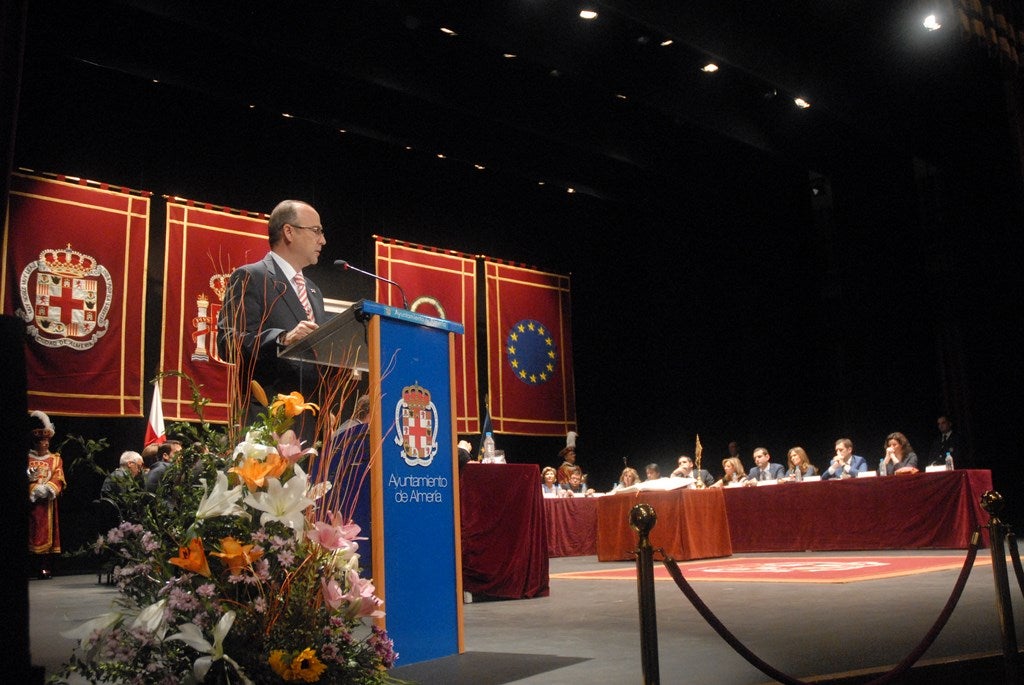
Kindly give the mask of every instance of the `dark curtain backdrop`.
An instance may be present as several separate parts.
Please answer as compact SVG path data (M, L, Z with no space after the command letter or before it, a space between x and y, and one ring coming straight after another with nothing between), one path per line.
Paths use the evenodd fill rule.
M243 104L28 50L14 165L62 173L265 212L285 196L306 199L318 207L329 235L320 263L311 274L331 298L372 297L372 281L330 267L339 258L365 269L374 263L372 234L508 259L571 275L574 367L579 431L578 457L592 487L607 490L623 466L659 462L664 470L701 435L705 467L718 474L728 441L737 440L748 465L753 448L764 445L780 460L791 445L803 445L819 468L827 463L835 437L852 437L856 452L877 463L886 433L901 429L922 455L933 437L936 415L948 411L949 388L936 354L948 334L936 322L936 292L912 159L903 149L868 145L852 150L834 168L819 170L831 191L828 222L817 221L810 171L783 156L772 157L697 129L673 169L637 170L643 181L615 201L547 186L500 169L479 170L437 159L434 155L250 109ZM1021 475L1015 430L1021 411L1019 217L1010 156L984 155L1006 137L989 125L933 165L943 183L952 287L941 291L960 336L957 374L971 390L964 400L974 438L974 465L994 470L995 487L1009 493ZM112 440L101 461L111 469L122 449L141 447L146 422L58 418L59 433ZM158 369L163 212L154 206L149 279L145 375ZM557 465L562 437L527 438L498 435L495 440L511 461ZM64 507L92 500L102 479L86 471L71 473ZM88 520L68 518L68 548L93 539ZM978 96L1000 91L1000 84L978 79Z

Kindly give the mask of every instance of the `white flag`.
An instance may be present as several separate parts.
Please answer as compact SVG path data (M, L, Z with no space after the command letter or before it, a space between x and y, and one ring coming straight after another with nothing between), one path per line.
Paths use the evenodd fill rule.
M166 440L165 427L163 415L159 383L154 381L154 390L144 443L144 447L152 444L163 444Z

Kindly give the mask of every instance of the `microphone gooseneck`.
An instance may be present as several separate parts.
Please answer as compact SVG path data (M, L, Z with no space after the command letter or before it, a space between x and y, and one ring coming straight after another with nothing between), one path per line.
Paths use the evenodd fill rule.
M394 281L380 276L376 274L363 270L353 266L345 260L339 259L334 261L334 265L342 268L346 270L351 270L366 276L392 285L398 289L402 299L404 309L408 309L408 302L404 291L400 285Z

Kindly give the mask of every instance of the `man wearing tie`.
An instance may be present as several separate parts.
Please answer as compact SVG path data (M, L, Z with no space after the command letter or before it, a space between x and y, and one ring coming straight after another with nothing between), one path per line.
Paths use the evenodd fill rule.
M953 430L952 424L947 416L938 416L937 425L939 433L933 442L928 455L928 465L939 465L944 464L946 453L950 453L954 460L965 458L962 448L959 432Z
M246 397L250 379L258 380L271 402L276 394L301 393L307 401L317 402L320 374L317 365L278 357L278 350L306 337L327 320L322 291L309 279L304 277L301 269L316 264L326 241L319 214L310 204L296 200L284 200L273 209L268 222L269 253L261 260L233 270L218 322L218 344L222 359L238 363L240 391ZM299 418L295 433L310 447L315 437L315 417L305 411ZM252 421L263 408L250 403L248 421Z
M773 463L769 462L771 458L767 448L759 447L754 450L753 455L756 466L751 469L744 484L748 486L754 486L760 481L773 480L777 480L785 475L785 467L781 464Z

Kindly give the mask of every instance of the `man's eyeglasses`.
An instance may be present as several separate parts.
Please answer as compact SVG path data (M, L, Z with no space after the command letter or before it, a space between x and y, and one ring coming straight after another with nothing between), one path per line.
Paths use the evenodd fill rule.
M292 224L288 224L296 228L301 229L308 230L312 231L317 237L325 237L325 231L323 227L318 225L312 226L304 226Z

